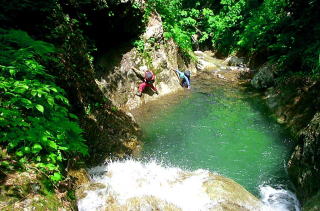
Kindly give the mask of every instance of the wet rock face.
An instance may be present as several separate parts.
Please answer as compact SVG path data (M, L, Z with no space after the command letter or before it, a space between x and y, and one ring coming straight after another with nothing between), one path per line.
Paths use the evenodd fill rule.
M320 170L320 145L319 141L320 127L320 116L319 112L320 108L320 100L319 96L320 83L308 79L291 77L286 79L286 80L277 86L269 88L266 93L266 103L271 110L275 113L278 118L278 122L282 124L286 124L297 138L296 144L288 164L288 173L297 190L296 193L303 204L305 203L320 190L320 182L319 177L320 173L319 168Z
M108 56L102 57L100 63L98 64L100 67L99 74L96 74L96 82L106 97L110 99L117 106L125 110L129 110L137 107L162 95L170 93L176 90L181 89L178 78L173 70L178 68L183 70L187 69L195 69L193 68L188 68L179 54L178 46L171 40L165 40L163 36L163 30L161 18L158 14L152 14L147 25L145 33L141 35L138 46L135 48L131 48L123 49L121 56L116 63L111 65L108 61ZM137 93L139 84L141 83L144 76L143 66L152 71L156 76L154 85L159 90L159 96L147 87L141 97L134 95ZM137 69L137 71L133 71L133 67Z
M291 177L293 178L294 182L298 187L300 191L296 193L304 200L309 198L319 190L320 186L320 182L319 178L320 174L320 113L316 113L311 121L305 129L303 129L299 138L301 144L297 146L294 151L288 164L288 170Z

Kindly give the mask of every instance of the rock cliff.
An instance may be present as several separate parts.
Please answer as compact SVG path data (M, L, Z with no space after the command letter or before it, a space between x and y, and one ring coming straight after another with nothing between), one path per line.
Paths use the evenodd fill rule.
M297 195L303 204L308 204L308 210L316 209L319 199L320 181L319 183L320 169L320 156L319 133L320 133L319 120L320 100L319 95L320 83L311 78L295 75L278 77L282 75L270 65L264 65L256 72L251 82L254 87L263 90L265 94L266 103L275 115L279 123L284 124L290 129L294 137L296 144L288 164L288 172L291 179L297 189ZM307 202L312 198L312 203Z
M101 58L98 64L99 73L97 74L95 80L106 97L110 99L117 106L125 110L129 110L138 107L151 100L153 100L161 96L175 91L181 88L179 81L174 71L177 68L183 71L189 69L193 75L196 73L196 69L192 63L185 62L179 51L178 46L174 43L172 39L165 39L163 35L163 30L161 18L158 14L154 13L150 17L144 33L139 37L139 41L140 46L130 49L121 56L119 64L110 67L107 56ZM141 97L136 96L135 94L138 90L138 85L142 82L141 77L144 77L143 67L152 71L156 75L155 86L159 90L159 95L156 95L151 89L145 91ZM132 68L139 70L135 72Z

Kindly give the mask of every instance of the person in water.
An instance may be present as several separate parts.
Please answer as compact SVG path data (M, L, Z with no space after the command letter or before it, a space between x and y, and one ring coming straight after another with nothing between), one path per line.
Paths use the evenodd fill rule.
M155 76L153 72L152 71L147 69L148 68L144 66L140 69L144 71L144 73L143 82L139 85L138 92L135 94L140 97L142 96L142 92L144 91L146 87L150 87L156 94L158 94L158 90L157 89L154 85L155 80ZM134 68L132 68L136 73L137 75L136 69Z
M176 71L175 69L175 71L178 76L179 77L181 86L189 89L191 88L190 78L190 74L191 75L189 70L187 70L184 72L182 72L177 69Z

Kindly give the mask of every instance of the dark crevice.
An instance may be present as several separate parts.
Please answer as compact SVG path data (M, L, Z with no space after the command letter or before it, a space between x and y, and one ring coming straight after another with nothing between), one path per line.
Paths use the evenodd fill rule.
M93 41L98 51L104 51L104 49L113 48L117 47L122 43L136 39L144 29L143 18L143 13L139 8L134 8L131 2L121 3L117 1L112 1L103 6L102 6L95 2L85 4L77 3L79 4L64 3L62 4L65 13L69 14L70 16L79 20L80 27L92 42Z

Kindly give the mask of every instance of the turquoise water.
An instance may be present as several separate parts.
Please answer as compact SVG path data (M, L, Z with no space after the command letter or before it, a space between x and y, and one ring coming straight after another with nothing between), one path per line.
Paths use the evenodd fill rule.
M144 146L141 157L148 160L154 159L170 166L177 166L188 170L207 169L233 179L255 195L259 193L258 186L264 184L289 188L290 184L285 170L285 166L292 146L290 138L284 128L271 118L261 99L255 94L224 83L210 82L199 79L194 79L191 91L186 90L152 103L147 104L141 109L133 112L142 129Z

